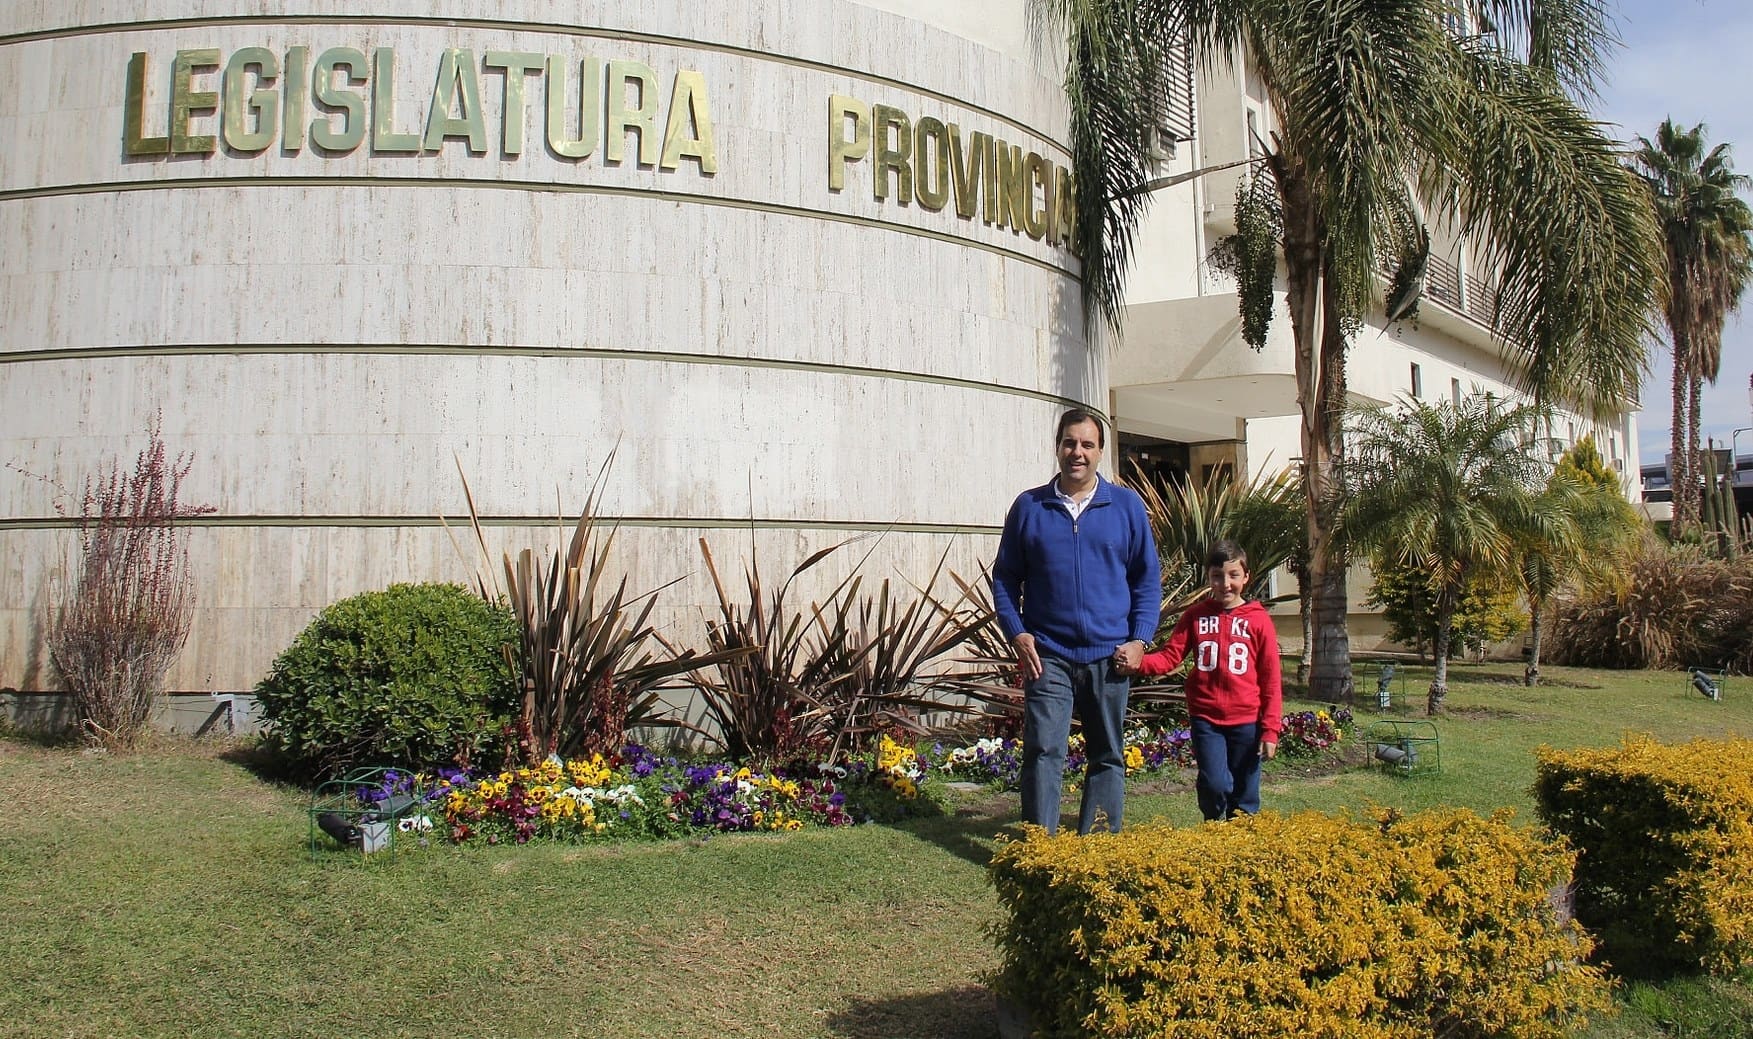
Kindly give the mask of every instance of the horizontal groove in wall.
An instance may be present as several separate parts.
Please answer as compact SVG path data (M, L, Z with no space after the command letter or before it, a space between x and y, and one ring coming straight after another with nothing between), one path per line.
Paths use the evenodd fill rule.
M1105 412L1079 401L1059 395L985 381L899 370L804 361L689 353L623 350L606 348L539 346L465 346L445 344L316 344L293 346L282 344L181 344L161 346L122 346L0 352L0 365L118 358L245 355L258 356L347 355L529 357L593 359L758 368L930 384L950 388L1016 396L1087 410L1106 418Z
M598 516L599 527L663 529L722 529L752 531L797 530L823 530L875 536L891 533L996 536L1002 532L1000 525L811 520L761 518ZM282 515L230 516L210 515L173 521L178 527L224 528L351 528L384 529L444 527L466 532L470 522L468 516L392 516ZM576 522L576 516L562 521L550 515L480 517L482 527L530 527L547 526L569 531ZM82 525L79 517L46 517L0 519L0 530L45 530L74 529Z
M843 224L915 236L985 252L1022 262L1081 283L1081 275L1069 268L1020 251L945 232L895 222L774 203L715 197L685 192L621 186L497 179L364 176L260 176L252 177L183 177L133 181L60 184L0 191L0 202L103 194L223 188L325 187L417 189L431 187L472 190L497 190L648 198L668 202L744 210Z
M94 24L0 35L0 45L118 33L257 24L282 25L402 25L532 32L625 41L729 54L864 80L915 94L981 114L1070 153L1069 145L1019 120L985 106L901 80L840 65L734 45L668 35L602 27L504 19L398 15L284 15L264 14L176 18Z

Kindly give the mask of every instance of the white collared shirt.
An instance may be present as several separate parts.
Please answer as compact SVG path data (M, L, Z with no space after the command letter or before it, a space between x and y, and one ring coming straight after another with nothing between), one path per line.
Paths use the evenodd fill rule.
M1093 484L1088 491L1079 498L1075 498L1061 491L1057 476L1053 483L1053 489L1057 499L1067 510L1074 521L1079 518L1092 499L1099 483Z

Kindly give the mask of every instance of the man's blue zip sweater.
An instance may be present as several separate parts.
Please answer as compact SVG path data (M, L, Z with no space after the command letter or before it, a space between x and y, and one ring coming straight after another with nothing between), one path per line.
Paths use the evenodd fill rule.
M1056 494L1053 482L1024 492L1015 500L1007 516L992 574L994 606L1005 636L1013 640L1025 630L1035 636L1037 649L1077 663L1091 663L1109 656L1124 642L1137 639L1149 646L1155 637L1161 604L1160 565L1147 514L1137 493L1099 478L1093 496L1075 522Z

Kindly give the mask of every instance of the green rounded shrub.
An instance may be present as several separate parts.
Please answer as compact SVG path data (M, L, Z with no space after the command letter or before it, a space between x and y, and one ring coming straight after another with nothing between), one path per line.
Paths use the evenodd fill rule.
M496 740L515 707L516 682L502 655L501 646L518 641L518 627L511 611L487 603L458 584L398 584L336 602L321 612L276 660L255 693L266 724L266 741L297 773L326 777L356 766L426 767L452 761L460 752L484 750L483 741Z

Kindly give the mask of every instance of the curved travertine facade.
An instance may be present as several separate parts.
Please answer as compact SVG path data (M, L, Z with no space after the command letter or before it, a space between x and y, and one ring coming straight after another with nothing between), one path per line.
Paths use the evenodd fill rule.
M556 511L575 512L613 449L602 510L622 520L619 558L639 588L691 574L662 600L669 633L691 642L710 596L697 543L705 535L730 582L753 549L774 579L816 548L866 532L870 574L924 580L947 548L952 568L976 574L1014 492L1049 473L1052 417L1069 404L1108 409L1106 358L1085 342L1075 260L1067 248L1065 111L1052 52L1029 37L1025 2L547 0L27 0L0 10L0 463L0 659L0 687L53 688L40 631L48 584L70 538L52 480L72 489L109 457L132 459L156 410L168 445L194 460L184 496L218 510L190 527L199 603L192 639L169 682L181 691L246 690L317 609L348 594L402 580L468 578L469 568L436 518L463 512L460 464L499 548L549 543Z

